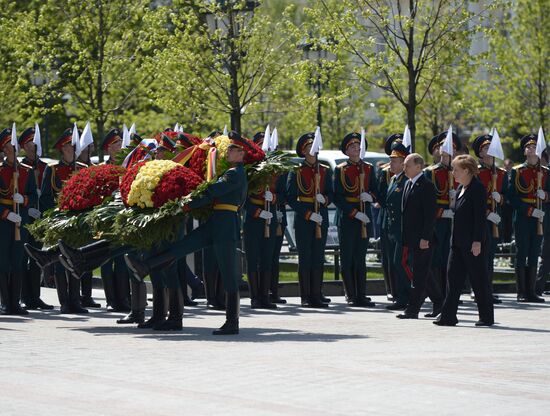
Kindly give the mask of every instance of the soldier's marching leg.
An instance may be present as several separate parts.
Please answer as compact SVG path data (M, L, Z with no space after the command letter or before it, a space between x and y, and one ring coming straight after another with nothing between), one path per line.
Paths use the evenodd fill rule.
M166 318L166 291L163 282L162 274L158 271L153 271L150 276L153 289L153 307L152 316L148 320L143 323L138 324L138 328L145 329L149 329L163 322Z
M21 297L21 293L23 274L20 269L12 272L10 278L9 282L10 288L9 287L10 292L9 297L10 301L9 308L11 315L28 315L28 311L21 307L20 301Z
M66 314L71 313L69 304L69 300L67 279L67 275L64 268L59 264L54 265L54 277L55 285L60 305L60 314Z
M167 319L154 325L153 329L159 331L182 330L183 308L184 310L181 280L185 283L185 278L181 279L177 269L177 265L176 263L162 270L163 280L166 287L169 307L168 308L169 314Z
M340 246L340 258L342 279L347 303L351 306L355 306L357 298L357 288L355 282L355 277L353 271L353 248L355 241L351 234L352 230L349 225L349 224L345 223L339 225L338 230Z
M272 259L272 268L271 266L272 273L271 286L270 290L271 294L271 302L277 304L286 304L287 301L279 296L278 292L279 288L279 277L280 267L279 263L280 259L280 253L282 248L284 232L284 227L281 227L281 235L277 235L275 239L274 252Z
M216 297L216 284L218 272L218 267L212 247L203 248L203 280L207 304L207 307L216 310L222 310L224 309Z
M233 335L239 333L239 312L240 308L239 285L239 278L237 275L237 266L236 262L237 254L237 241L219 241L214 243L213 248L217 258L220 270L220 281L222 281L226 292L226 297L225 301L226 307L226 322L217 330L213 331L213 335Z
M65 270L66 276L68 283L69 308L70 313L81 314L88 313L88 310L82 307L80 293L80 287L81 283L70 271Z
M324 308L328 307L328 303L324 301L322 293L324 266L324 249L325 249L328 226L323 226L320 231L322 235L320 239L313 237L312 242L312 268L311 273L310 302L310 306L316 308Z
M117 324L134 324L132 323L140 324L144 323L145 312L147 291L145 282L139 282L134 279L131 279L131 312L123 318L117 320Z
M93 279L92 272L90 271L83 274L80 279L82 294L81 301L81 305L85 307L94 308L99 308L102 306L92 298L92 285Z
M130 303L130 278L127 266L126 265L123 256L114 257L114 278L115 300L117 311L122 312L130 312L131 308Z
M45 310L49 310L53 309L53 305L46 304L40 297L42 276L42 271L34 259L30 258L24 250L24 259L23 263L24 269L24 273L22 293L22 298L25 304L25 308L29 310L40 309ZM38 244L30 234L28 234L27 241L32 245L36 245Z
M116 310L115 292L114 283L114 276L113 265L114 261L111 259L106 263L101 266L101 278L105 295L106 301L106 307L110 310Z
M312 248L314 235L314 227L304 221L296 221L295 226L296 243L298 254L298 276L300 288L301 304L305 307L310 307L311 285L312 252Z

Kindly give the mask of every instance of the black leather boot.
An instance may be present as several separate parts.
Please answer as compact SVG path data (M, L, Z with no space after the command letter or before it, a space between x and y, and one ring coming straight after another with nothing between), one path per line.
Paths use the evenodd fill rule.
M248 276L247 274L248 279L249 289L250 294L251 306L252 309L256 309L261 308L261 304L259 296L259 279L260 281L259 273L255 270L248 270Z
M24 248L28 255L34 260L35 260L39 267L43 269L48 266L57 263L59 260L59 254L61 254L58 246L54 246L48 249L39 249L34 247L27 243L25 243Z
M352 275L351 272L342 270L342 281L344 288L346 298L346 302L351 306L356 306L357 294L355 280Z
M69 304L69 309L70 313L79 314L84 314L88 313L88 310L82 307L80 296L80 280L76 279L73 275L68 272L66 272L68 279Z
M138 328L145 329L153 328L154 326L159 324L166 319L166 291L163 286L154 284L153 287L153 313L151 317L146 321L144 323L138 324Z
M182 330L182 323L184 306L183 301L183 297L182 292L180 287L174 288L168 288L169 308L169 318L153 326L153 330L163 331L178 330Z
M259 289L260 309L267 309L272 310L277 309L277 304L270 302L269 292L271 285L271 272L266 271L262 271L258 273L259 281Z
M27 315L30 313L22 307L20 303L21 296L22 280L22 272L12 272L9 280L10 292L10 315Z
M216 273L210 272L205 271L203 275L203 281L206 300L207 304L207 308L217 310L221 310L225 309L218 304L215 294L216 294L216 277L217 271Z
M357 290L356 306L361 307L375 307L376 305L370 298L366 296L366 287L367 277L365 273L355 273L354 277L355 283Z
M95 308L99 308L102 306L92 298L92 287L93 277L91 272L87 272L83 275L82 275L80 280L81 286L82 295L81 300L81 305L84 307Z
M62 254L71 267L71 268L77 276L83 275L85 272L92 271L103 264L110 259L112 254L111 245L108 240L100 240L80 248L73 248L61 240L58 241L58 246Z
M327 308L328 304L323 301L322 293L323 273L323 269L313 269L311 273L311 288L310 303L310 307L315 308Z
M150 274L152 270L160 270L168 266L176 260L172 254L164 252L154 256L146 260L141 260L136 256L129 253L125 255L125 260L128 267L133 274L134 278L139 281L143 281L146 276Z
M109 311L116 311L116 307L114 283L114 274L110 271L105 275L102 270L101 278L106 300L106 306Z
M128 273L120 273L119 270L118 274L115 268L114 281L114 303L113 307L115 311L120 312L127 312L131 311L130 296L130 281Z
M117 324L143 324L145 320L144 321L146 303L146 299L147 291L145 282L138 283L133 280L132 279L131 286L132 291L131 296L131 312L123 318L117 320Z
M527 282L526 286L527 298L527 302L532 303L544 303L545 299L537 295L536 291L537 277L537 271L536 266L532 266L527 268Z
M226 310L226 298L225 294L226 294L221 275L219 271L216 273L215 284L215 288L216 286L215 293L216 302L219 306L219 310Z
M279 288L279 266L277 261L274 265L272 269L271 285L270 292L271 290L270 298L271 302L277 304L285 304L288 302L279 296L278 292Z
M299 288L300 289L301 305L303 307L310 307L310 296L311 278L311 274L309 270L303 271L298 270Z
M213 331L213 335L235 335L239 333L239 311L240 307L239 292L233 293L226 293L226 320L224 324L217 330Z
M27 283L28 287L26 291L25 306L26 310L34 310L38 309L45 310L51 310L54 308L53 305L46 304L40 297L41 287L42 273L40 269L34 260L30 259L29 264L29 268L26 273L27 275Z
M526 282L526 268L524 267L516 267L516 275L517 297L517 302L518 302L522 303L527 302L525 286Z
M67 280L67 275L65 270L56 270L54 276L55 284L59 302L60 304L60 314L66 314L71 313L69 303L68 289Z

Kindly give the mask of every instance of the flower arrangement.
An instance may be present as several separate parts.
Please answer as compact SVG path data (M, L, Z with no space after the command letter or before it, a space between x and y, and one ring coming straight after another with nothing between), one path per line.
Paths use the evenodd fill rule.
M202 182L202 178L195 174L192 170L172 161L166 160L154 160L137 164L129 170L122 180L121 187L121 192L122 198L125 204L130 207L149 208L159 208L167 202L176 200L188 194Z
M99 165L82 169L75 173L64 185L59 195L58 206L61 211L83 211L94 207L101 204L106 197L110 197L119 185L119 178L124 174L125 169L119 166L111 165Z

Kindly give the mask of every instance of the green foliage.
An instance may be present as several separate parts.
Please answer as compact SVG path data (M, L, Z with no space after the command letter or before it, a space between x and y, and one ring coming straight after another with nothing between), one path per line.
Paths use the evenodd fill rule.
M54 246L61 239L71 246L78 247L88 244L93 241L94 236L88 222L88 216L91 211L81 212L69 212L56 210L45 213L44 217L35 221L31 224L27 225L28 231L32 234L34 238L48 246Z

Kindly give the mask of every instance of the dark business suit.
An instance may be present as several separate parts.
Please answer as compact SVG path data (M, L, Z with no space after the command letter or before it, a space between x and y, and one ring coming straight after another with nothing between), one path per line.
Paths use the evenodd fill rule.
M454 209L454 225L452 237L447 279L447 292L439 321L450 324L458 323L456 315L461 291L464 285L465 275L469 276L475 295L480 320L491 325L494 321L494 311L486 264L487 249L486 238L486 190L480 181L475 176L466 188L461 185L457 191L457 199ZM474 256L471 251L473 242L481 242L481 251L478 256Z
M404 315L417 316L427 294L431 299L434 305L434 312L441 307L442 297L438 285L428 281L434 243L434 227L436 216L436 192L433 184L422 175L416 181L409 191L407 190L410 180L405 183L405 192L403 198L403 245L409 258L409 262L412 266L412 283L413 287L410 296L409 304ZM421 239L429 241L429 249L420 249L419 245Z

